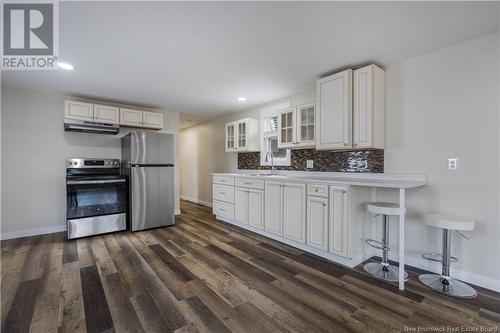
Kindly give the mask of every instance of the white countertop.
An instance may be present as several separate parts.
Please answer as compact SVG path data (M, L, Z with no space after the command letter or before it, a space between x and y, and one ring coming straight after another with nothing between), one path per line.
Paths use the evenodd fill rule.
M425 174L399 174L377 173L351 173L329 172L305 172L289 171L281 172L277 175L265 176L271 173L266 170L247 170L236 173L212 173L213 176L239 177L263 180L276 180L303 181L319 183L335 184L370 187L391 188L402 188L406 189L420 187L427 184L427 178Z

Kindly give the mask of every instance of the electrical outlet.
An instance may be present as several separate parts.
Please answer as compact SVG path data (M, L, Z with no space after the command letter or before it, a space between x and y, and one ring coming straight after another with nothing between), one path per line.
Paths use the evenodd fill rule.
M309 169L313 169L313 160L306 160L306 168Z
M458 158L448 158L448 170L451 171L457 171L458 169Z

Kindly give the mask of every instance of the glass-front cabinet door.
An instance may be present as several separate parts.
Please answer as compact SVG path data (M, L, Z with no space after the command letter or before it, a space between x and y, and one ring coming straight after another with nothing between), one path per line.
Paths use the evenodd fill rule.
M315 140L315 104L305 104L297 107L297 128L298 134L297 145L302 146L309 146L314 144Z
M246 121L236 122L237 126L237 145L238 149L246 149L247 147L247 123Z
M230 123L226 124L226 145L225 150L228 151L233 151L237 148L236 143L236 132L235 134L236 128L236 123Z
M295 122L296 124L295 115L295 108L292 108L285 110L280 113L278 119L278 148L287 148L294 147L296 142L295 137Z

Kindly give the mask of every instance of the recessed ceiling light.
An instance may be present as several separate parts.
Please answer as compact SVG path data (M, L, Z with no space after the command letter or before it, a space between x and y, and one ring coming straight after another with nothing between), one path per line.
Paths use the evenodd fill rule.
M247 100L247 98L245 97L238 97L238 99L237 100L241 102L243 102Z
M58 62L57 65L59 68L66 70L73 70L74 68L74 66L68 63L60 62Z

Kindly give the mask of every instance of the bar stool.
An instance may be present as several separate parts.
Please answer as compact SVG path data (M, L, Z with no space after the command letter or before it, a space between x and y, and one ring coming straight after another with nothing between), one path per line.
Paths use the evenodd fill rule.
M388 260L389 242L389 216L400 216L400 208L397 204L381 202L373 202L367 204L367 210L376 216L381 215L383 216L382 234L382 241L379 241L371 239L366 239L365 243L377 249L382 250L382 262L371 262L364 265L364 270L376 278L390 282L398 282L399 278L399 267L389 264ZM408 279L408 275L405 271L404 275L406 280Z
M455 231L466 239L469 239L459 231L470 231L474 230L475 221L443 214L427 214L425 217L425 223L430 226L443 229L442 254L429 253L422 255L425 259L442 262L442 274L423 274L418 277L420 281L427 286L436 291L446 295L462 298L473 298L477 296L476 290L467 284L458 280L451 278L449 274L450 265L452 261L457 261L459 260L451 256L451 231Z

